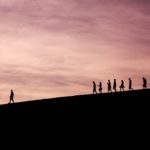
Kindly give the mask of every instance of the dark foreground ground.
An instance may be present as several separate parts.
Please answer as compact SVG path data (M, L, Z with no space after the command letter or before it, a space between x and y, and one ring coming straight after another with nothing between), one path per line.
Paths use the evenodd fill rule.
M10 146L10 139L16 139L11 145L11 149L15 142L20 148L20 144L27 146L30 145L38 146L52 147L54 144L54 147L60 146L64 146L68 148L72 147L83 148L87 147L93 149L99 147L120 149L120 147L127 148L133 148L137 147L143 149L148 147L149 141L149 131L150 123L149 125L150 111L150 90L140 90L131 92L106 94L98 95L88 95L68 97L33 101L0 106L0 116L1 136L3 141L5 137L6 141L5 147L9 141ZM44 141L41 146L41 141ZM18 136L17 130L20 134ZM4 131L4 136L2 133ZM145 142L140 142L143 140Z
M149 104L150 98L150 89L146 89L148 90L142 90L123 92L114 93L108 94L88 95L76 96L70 97L66 97L50 99L37 100L33 101L17 103L13 104L1 105L0 108L0 113L5 112L21 112L26 113L30 112L35 113L46 113L55 112L59 113L63 112L72 113L81 113L81 112L86 114L97 113L102 115L109 114L113 114L113 115L121 113L123 114L127 114L132 113L132 115L139 113L139 115L149 114L150 102Z

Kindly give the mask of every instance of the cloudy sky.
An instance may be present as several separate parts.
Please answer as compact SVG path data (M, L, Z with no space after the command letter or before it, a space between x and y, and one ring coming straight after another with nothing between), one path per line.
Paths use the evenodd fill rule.
M96 82L103 81L104 87L106 91L106 83L108 79L112 80L117 77L119 85L121 79L125 80L126 86L129 76L133 79L135 89L141 88L142 80L143 75L148 79L150 79L150 0L29 0L0 0L0 85L0 103L8 103L9 94L11 89L15 90L16 98L15 96L16 101L54 97L69 95L74 95L90 93L92 90L92 81L95 80Z

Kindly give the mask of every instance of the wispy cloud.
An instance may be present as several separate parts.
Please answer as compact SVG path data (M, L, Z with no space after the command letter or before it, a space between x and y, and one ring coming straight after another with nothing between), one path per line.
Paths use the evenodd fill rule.
M140 88L141 77L144 76L149 77L149 65L150 61L149 59L150 53L149 49L150 45L150 14L149 1L145 0L122 0L124 1L116 0L52 0L21 0L0 0L0 53L0 69L1 67L0 77L1 87L0 85L2 103L6 102L9 91L12 88L16 89L18 95L17 100L38 98L87 93L91 91L91 84L92 80L103 80L104 84L108 79L118 78L118 80L125 79L129 76L136 79L136 88Z

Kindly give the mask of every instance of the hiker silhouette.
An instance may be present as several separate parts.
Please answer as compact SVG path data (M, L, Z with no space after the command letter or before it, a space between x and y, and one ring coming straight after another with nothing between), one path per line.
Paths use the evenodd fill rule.
M12 101L14 104L14 94L13 90L11 90L10 97L9 105Z
M93 94L97 94L96 88L96 84L93 80Z
M112 92L111 85L111 83L109 79L107 84L108 86L108 93L111 92Z
M103 88L102 87L102 82L100 82L99 85L99 93L102 93Z
M147 79L143 77L143 89L147 89Z
M129 80L129 90L132 90L133 91L132 85L132 81L130 77Z
M121 79L120 91L120 92L123 91L124 93L124 87L125 89L124 83L123 79L122 81Z
M113 88L114 91L117 92L116 88L117 86L116 79L114 79Z

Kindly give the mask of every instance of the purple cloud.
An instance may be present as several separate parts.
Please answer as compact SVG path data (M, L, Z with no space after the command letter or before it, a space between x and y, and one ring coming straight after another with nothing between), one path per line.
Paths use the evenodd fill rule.
M0 78L1 86L0 86L2 102L4 104L7 100L7 94L11 88L15 88L19 96L17 97L17 101L38 98L77 94L87 93L91 92L91 82L95 79L98 83L100 79L105 83L109 79L117 78L127 80L128 75L136 80L135 88L140 88L141 84L141 77L145 75L148 79L150 70L148 65L150 62L149 57L150 53L149 49L150 45L150 10L149 6L150 2L146 0L106 0L75 0L21 0L0 0L0 16L1 20L0 29L0 49L1 53L0 58L0 68L1 66Z

